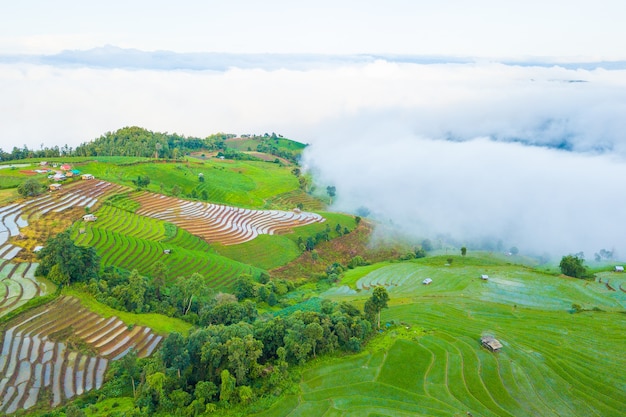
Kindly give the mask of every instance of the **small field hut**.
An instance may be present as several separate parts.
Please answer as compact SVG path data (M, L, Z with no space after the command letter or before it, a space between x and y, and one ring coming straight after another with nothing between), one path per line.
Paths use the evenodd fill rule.
M87 214L83 216L83 221L88 222L93 222L97 220L97 217L93 214Z
M49 185L49 190L52 191L56 191L60 190L61 186L62 185L58 183L54 183Z
M614 268L614 272L624 272L624 266L615 266Z
M481 342L482 346L493 352L498 352L503 346L499 341L492 336L484 336L482 337L481 338Z
M431 278L428 278L424 279L422 283L425 285L428 285L432 283L432 279Z
M487 281L489 278L490 277L486 274L482 274L481 277L482 280Z
M83 174L82 177L83 180L93 180L94 178L95 177L91 174Z

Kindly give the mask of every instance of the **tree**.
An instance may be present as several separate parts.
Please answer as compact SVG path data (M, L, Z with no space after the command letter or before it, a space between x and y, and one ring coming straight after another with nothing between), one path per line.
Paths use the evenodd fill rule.
M131 381L133 392L133 397L136 397L136 393L135 378L139 377L140 371L137 362L137 352L135 349L131 349L120 361L121 366L125 373L127 374Z
M146 176L139 176L138 175L137 180L133 180L133 183L139 188L145 188L150 184L150 180L149 176L145 175Z
M312 347L313 352L313 356L316 357L316 346L318 341L322 340L324 332L322 326L316 322L311 323L307 324L304 330L304 335L306 340Z
M168 272L168 268L162 261L158 261L154 264L152 272L153 279L152 283L155 289L157 299L161 300L161 289L165 284L167 280Z
M236 280L234 287L234 293L239 301L248 298L252 298L255 296L255 292L254 283L251 276L248 274L241 274Z
M424 239L421 244L424 251L431 251L433 250L433 246L431 241L428 239Z
M30 197L38 195L42 193L45 188L40 182L33 178L31 178L21 183L18 187L18 193L25 197Z
M189 353L185 346L186 342L185 338L180 333L172 332L164 341L161 350L161 356L166 367L176 369L179 379L181 375L181 370L185 368L189 365L190 361Z
M326 190L327 190L327 193L330 198L330 204L332 204L332 200L334 196L335 198L336 192L336 187L334 186L328 186Z
M516 247L514 246L510 248L509 252L513 255L517 255L519 253L519 249Z
M576 255L566 255L568 256L563 256L559 266L562 273L568 276L578 278L584 278L587 274L587 270L584 264L584 259Z
M466 256L467 250L467 249L464 245L461 249L461 252L462 256Z
M379 286L374 289L372 296L366 302L366 310L369 310L369 313L375 313L377 317L377 326L380 330L380 322L381 310L388 307L389 296L387 290L383 286Z
M234 377L232 377L227 369L223 369L220 375L221 379L220 396L220 401L227 402L229 401L235 389L235 385L236 381Z

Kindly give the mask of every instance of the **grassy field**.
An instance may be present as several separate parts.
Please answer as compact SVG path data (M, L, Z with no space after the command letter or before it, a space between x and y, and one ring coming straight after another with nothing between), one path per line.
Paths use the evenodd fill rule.
M339 301L348 300L360 303L370 296L373 286L385 285L391 297L389 309L383 310L383 321L392 325L374 339L363 353L351 357L328 359L307 366L302 375L299 395L284 398L260 416L466 416L468 412L474 416L621 416L626 408L626 357L622 354L626 341L626 292L610 290L604 283L608 278L616 285L626 281L622 275L609 272L603 273L603 283L579 280L539 272L489 256L457 258L448 267L444 256L405 262L377 264L351 270L339 284L321 296ZM480 346L479 338L486 333L492 334L505 345L499 353L493 353ZM570 306L575 302L590 310L574 314ZM423 286L422 281L427 276L433 280L432 284ZM481 274L489 274L489 281L480 280Z
M244 207L263 207L267 199L277 195L298 189L299 185L296 177L290 173L289 168L270 163L253 161L238 161L214 159L209 159L201 162L175 163L143 163L132 165L120 165L99 161L82 164L78 167L81 171L91 173L98 178L131 186L138 176L148 176L150 180L149 190L162 193L171 193L175 186L184 194L191 194L193 190L200 196L204 190L210 202L236 205ZM205 180L201 183L197 177L201 172Z

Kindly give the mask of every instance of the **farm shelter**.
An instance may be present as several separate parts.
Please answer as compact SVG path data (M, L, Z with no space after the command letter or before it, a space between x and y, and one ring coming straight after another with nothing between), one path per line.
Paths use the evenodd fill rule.
M428 278L424 279L422 283L425 285L428 285L432 283L432 279L431 278Z
M49 185L49 190L51 191L55 191L60 190L61 186L61 184L55 183Z
M498 352L503 346L499 341L492 336L484 336L481 338L481 342L482 346L488 349L493 352Z
M615 266L614 271L615 272L624 272L624 267L622 266Z
M87 214L83 216L83 221L88 222L92 222L97 220L97 217L93 214Z
M90 180L94 179L94 176L91 174L83 174L82 177L83 180Z
M481 279L486 281L487 280L489 279L489 276L485 274L482 274L481 277Z

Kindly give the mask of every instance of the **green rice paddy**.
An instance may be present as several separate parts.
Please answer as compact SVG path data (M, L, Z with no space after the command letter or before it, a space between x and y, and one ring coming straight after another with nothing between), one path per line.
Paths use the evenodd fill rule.
M321 296L339 301L365 301L375 285L385 285L391 297L390 308L383 310L382 320L390 325L367 346L366 351L354 356L322 360L307 366L302 373L299 394L283 398L260 416L603 416L622 416L626 407L626 356L622 353L626 342L626 293L619 289L625 275L609 272L602 273L600 278L615 283L616 291L607 288L604 282L585 281L538 272L522 266L509 264L488 255L474 258L455 258L451 266L445 266L445 257L426 258L409 262L385 263L358 268L348 272L339 284ZM500 352L494 353L480 346L480 337L484 334L493 334L504 346ZM580 304L589 311L572 313L572 303ZM421 283L426 277L433 280L429 286ZM483 274L489 275L488 281L480 280Z
M136 269L142 274L150 276L154 265L157 261L163 262L171 272L170 280L183 276L187 277L197 272L210 279L216 289L228 289L239 275L243 273L257 275L260 270L247 264L235 261L218 254L203 240L169 223L135 214L110 205L105 205L95 213L98 219L96 222L79 222L73 229L72 235L76 244L84 246L93 246L101 257L102 266L112 265L129 270ZM171 250L168 255L164 250Z

